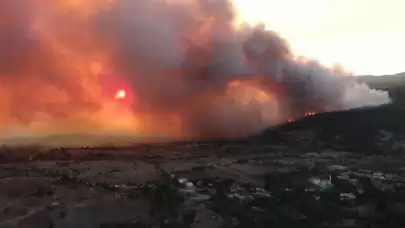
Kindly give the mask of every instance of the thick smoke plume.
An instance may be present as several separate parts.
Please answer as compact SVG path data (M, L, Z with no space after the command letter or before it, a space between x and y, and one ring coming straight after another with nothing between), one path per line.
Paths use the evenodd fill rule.
M235 25L237 16L231 2L224 0L104 0L93 1L55 0L32 1L28 0L2 0L0 4L0 128L5 134L35 133L122 132L142 134L161 133L176 137L205 137L242 135L256 131L265 126L301 116L307 111L319 112L346 109L370 105L379 105L390 101L387 93L370 89L364 85L358 84L341 69L329 69L314 61L294 56L287 43L277 34L263 26ZM114 100L114 91L123 88L129 93L125 100Z

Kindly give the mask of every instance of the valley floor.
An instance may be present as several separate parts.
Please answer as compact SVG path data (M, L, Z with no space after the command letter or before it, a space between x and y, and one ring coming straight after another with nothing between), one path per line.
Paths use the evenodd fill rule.
M16 158L14 151L0 153L0 228L13 227L46 228L50 227L71 228L122 227L185 227L199 228L232 227L377 227L405 227L405 165L402 154L377 155L327 149L311 150L289 145L249 145L242 143L176 143L156 145L143 145L127 148L54 150L46 153L42 153Z

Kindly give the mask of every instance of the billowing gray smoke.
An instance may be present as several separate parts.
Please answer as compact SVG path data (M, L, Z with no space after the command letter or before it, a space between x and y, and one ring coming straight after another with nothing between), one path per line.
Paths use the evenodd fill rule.
M387 93L370 89L363 85L358 84L343 71L338 69L329 69L312 60L299 59L293 56L287 43L277 34L260 26L253 27L246 25L237 28L233 25L234 15L231 3L226 0L171 1L170 5L165 0L146 1L118 0L111 10L100 16L100 26L116 45L115 66L131 79L135 89L148 108L161 113L173 112L181 115L186 122L187 128L196 134L209 135L217 134L222 135L245 133L284 119L276 118L266 120L264 112L272 112L284 117L301 115L306 111L329 111L353 108L368 105L379 105L390 101ZM277 94L277 108L272 104L261 104L253 102L243 107L225 96L229 83L236 80L241 81L255 80L257 86ZM180 69L181 73L173 74L167 73L174 69Z
M54 120L89 122L94 120L93 115L103 108L104 101L94 94L99 90L94 84L103 88L97 77L93 77L87 66L100 60L117 75L122 76L129 82L137 99L132 108L137 115L145 116L154 123L154 127L166 125L166 120L173 116L180 117L183 135L201 137L243 135L292 117L300 116L306 111L331 111L386 103L390 100L387 93L370 89L364 85L358 84L342 70L326 68L314 61L295 57L284 39L264 26L234 25L235 14L231 3L226 0L114 0L110 6L110 0L88 1L46 0L47 7L29 0L5 0L0 3L0 46L3 50L0 54L0 106L10 108L0 110L0 118L4 120L0 127L15 124L21 120L35 122L37 117L51 125Z

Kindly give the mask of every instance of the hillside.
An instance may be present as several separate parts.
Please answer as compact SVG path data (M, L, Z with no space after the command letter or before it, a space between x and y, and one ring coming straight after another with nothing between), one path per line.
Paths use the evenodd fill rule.
M383 76L359 76L358 80L367 84L372 88L388 91L393 103L377 107L371 107L327 113L322 113L315 116L308 117L295 122L266 129L260 134L253 138L255 142L262 143L273 143L285 140L300 140L301 137L307 138L307 133L300 135L303 131L307 131L311 132L311 137L316 143L311 142L310 147L321 144L327 147L337 149L348 149L358 151L369 152L373 151L380 154L386 152L386 148L380 148L381 141L379 139L386 131L390 134L405 135L405 122L402 120L405 115L405 73ZM290 136L286 137L285 132L289 132Z
M391 97L396 105L400 105L405 104L405 72L401 73L395 74L394 75L374 76L358 76L357 79L359 82L363 82L367 84L372 88L376 89L380 89L388 91Z
M405 72L404 72L392 75L374 76L369 75L365 76L359 76L357 77L359 82L363 82L369 85L370 87L378 89L385 89L400 86L404 86L405 84Z

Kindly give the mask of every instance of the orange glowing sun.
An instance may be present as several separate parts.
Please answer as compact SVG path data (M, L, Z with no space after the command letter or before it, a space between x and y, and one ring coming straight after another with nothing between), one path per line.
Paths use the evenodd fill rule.
M115 99L124 99L125 98L127 94L125 90L118 90L115 95Z

